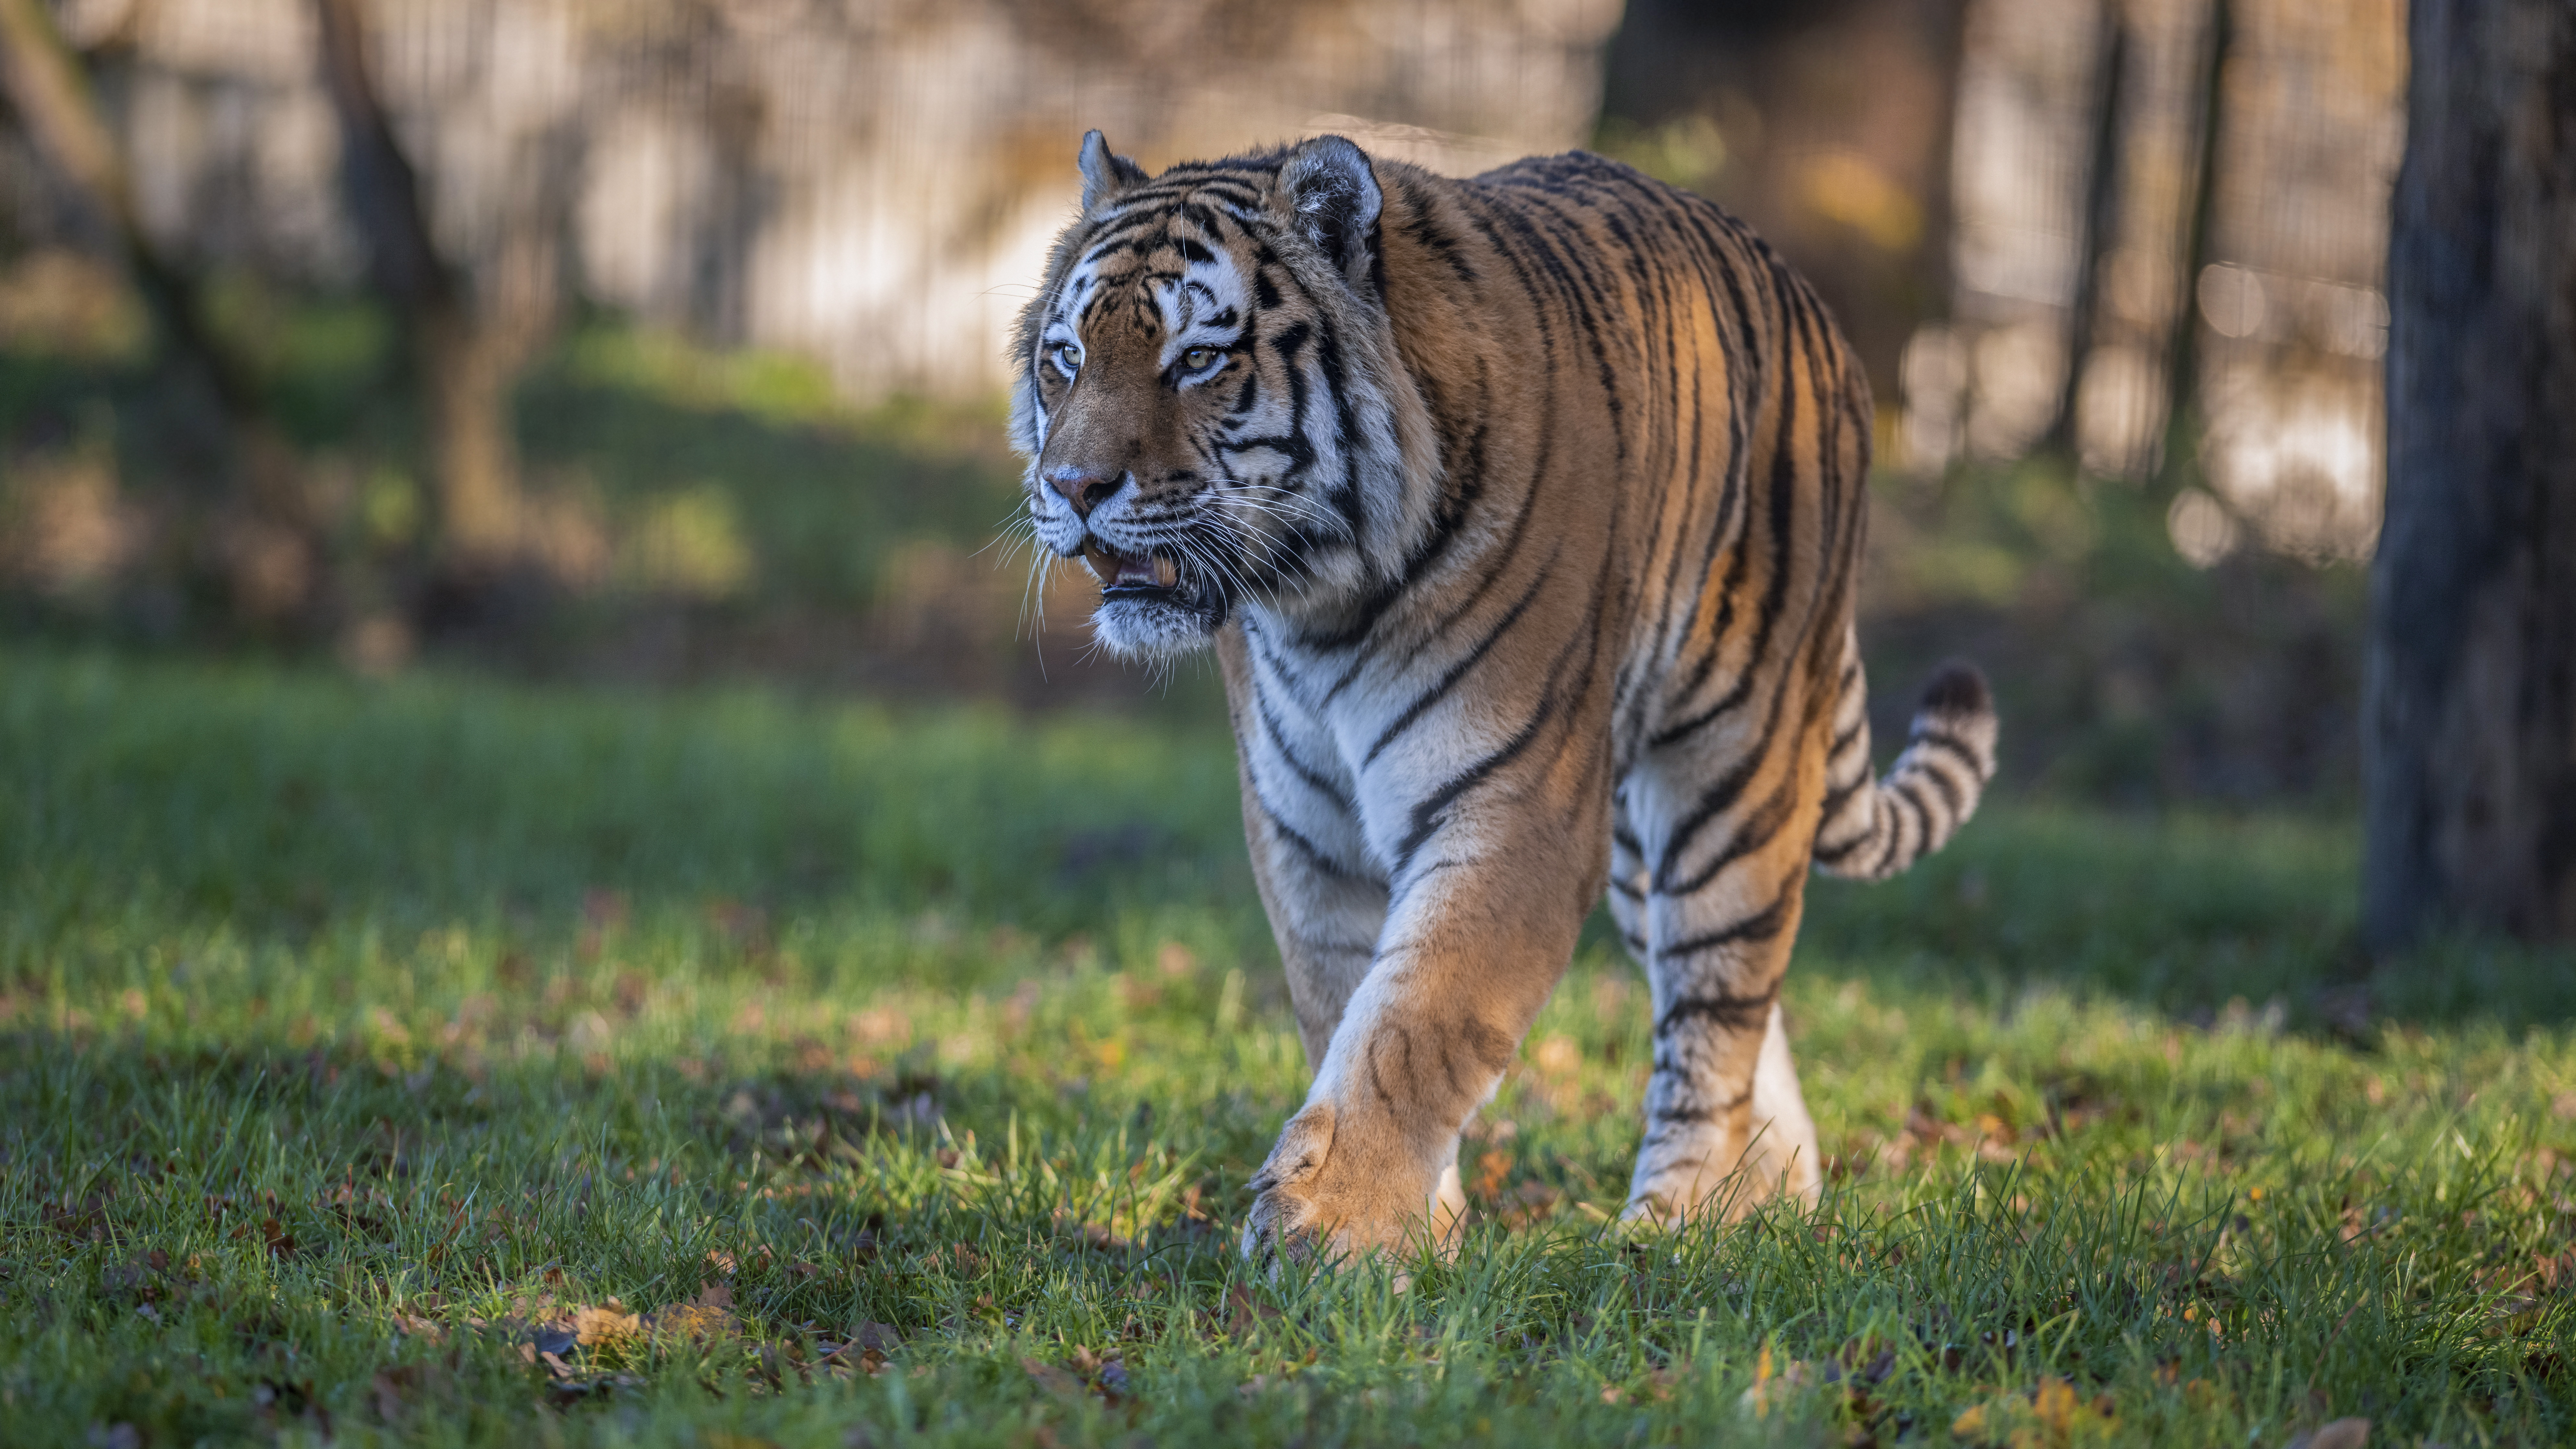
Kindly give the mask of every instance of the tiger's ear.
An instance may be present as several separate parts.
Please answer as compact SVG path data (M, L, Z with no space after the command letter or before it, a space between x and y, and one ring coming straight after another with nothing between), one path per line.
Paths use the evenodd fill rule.
M1308 140L1293 151L1280 173L1277 195L1293 226L1324 253L1355 292L1366 294L1378 291L1378 224L1384 198L1367 155L1345 137L1329 135Z
M1083 180L1082 209L1087 214L1112 201L1121 193L1149 179L1147 175L1132 159L1112 154L1102 131L1093 128L1085 133L1079 155L1079 167Z

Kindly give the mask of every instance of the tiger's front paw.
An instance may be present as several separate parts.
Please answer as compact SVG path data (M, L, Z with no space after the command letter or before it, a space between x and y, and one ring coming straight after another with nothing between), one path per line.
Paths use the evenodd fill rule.
M1319 1257L1328 1262L1399 1253L1426 1238L1444 1252L1452 1250L1463 1223L1464 1201L1454 1161L1454 1140L1445 1153L1423 1154L1388 1124L1372 1123L1363 1114L1338 1112L1331 1102L1314 1102L1290 1119L1266 1162L1250 1183L1256 1196L1244 1228L1242 1251L1250 1259Z

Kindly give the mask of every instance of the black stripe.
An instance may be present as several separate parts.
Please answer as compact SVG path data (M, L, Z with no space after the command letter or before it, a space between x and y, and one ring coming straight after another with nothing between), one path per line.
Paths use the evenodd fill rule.
M1885 876L1901 863L1899 853L1906 836L1899 815L1910 811L1918 828L1916 854L1920 853L1923 840L1928 838L1929 823L1920 803L1906 791L1906 781L1900 778L1883 785L1877 796L1881 808L1888 816L1885 844L1869 873L1873 876Z
M1735 832L1724 847L1704 867L1688 878L1658 883L1657 891L1668 896L1688 896L1705 886L1727 866L1768 845L1789 820L1795 808L1798 780L1793 770Z
M1927 745L1956 758L1970 770L1973 777L1981 786L1986 778L1986 766L1978 754L1968 743L1945 731L1919 728L1910 736L1909 747Z
M1829 745L1826 758L1829 762L1838 759L1864 736L1869 726L1865 714L1849 727L1836 735Z
M1865 769L1848 783L1831 789L1825 797L1818 817L1820 829L1835 820L1844 806L1871 782Z
M1755 994L1739 996L1724 992L1679 998L1670 1005L1655 1024L1653 1034L1660 1039L1685 1021L1708 1020L1738 1031L1748 1030L1766 1023L1769 1010L1778 995L1777 979L1768 989Z
M1312 789L1346 810L1352 808L1353 802L1337 783L1300 758L1289 745L1282 724L1256 680L1252 690L1258 716L1278 755L1300 779Z
M1413 806L1408 834L1395 851L1397 866L1393 877L1403 879L1413 855L1443 823L1447 808L1466 792L1521 755L1538 736L1549 712L1543 709L1526 722L1509 740L1448 780Z
M1423 713L1447 695L1461 680L1519 620L1547 584L1554 558L1551 554L1550 563L1539 568L1527 590L1483 638L1393 720L1364 754L1362 768L1373 762L1397 738L1419 720Z
M1342 880L1359 880L1366 879L1323 850L1307 837L1286 822L1255 790L1255 799L1275 836L1304 856L1311 868L1331 878Z
M1911 777L1929 782L1939 793L1949 816L1954 820L1963 813L1964 800L1963 791L1929 758L1914 763L1907 773Z
M1656 873L1659 879L1669 878L1701 830L1726 809L1730 808L1760 763L1759 745L1728 775L1704 792L1692 810L1675 825L1666 841L1663 859L1658 863ZM1787 690L1773 690L1772 701L1759 738L1765 742L1777 737Z

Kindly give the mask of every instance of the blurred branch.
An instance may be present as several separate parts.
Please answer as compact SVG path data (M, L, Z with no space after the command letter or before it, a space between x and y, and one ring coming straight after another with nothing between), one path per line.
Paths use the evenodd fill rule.
M163 340L184 364L196 367L229 418L238 423L257 417L262 409L251 370L219 342L207 323L202 295L193 278L168 262L141 225L125 161L97 106L79 60L66 43L41 0L0 0L0 78L38 150L75 190L116 244Z

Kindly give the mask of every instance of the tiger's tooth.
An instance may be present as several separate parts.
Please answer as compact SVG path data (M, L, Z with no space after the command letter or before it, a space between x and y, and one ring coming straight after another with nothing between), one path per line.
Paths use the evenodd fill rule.
M1170 559L1156 555L1152 560L1157 587L1170 588L1177 584L1177 567Z

